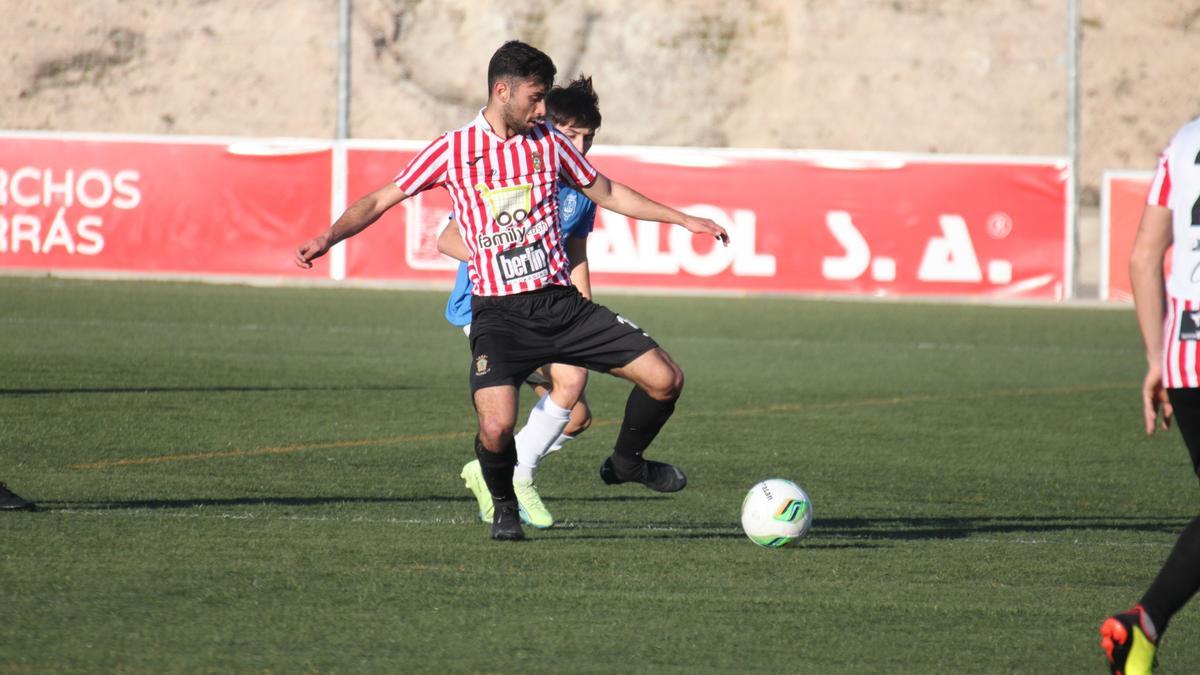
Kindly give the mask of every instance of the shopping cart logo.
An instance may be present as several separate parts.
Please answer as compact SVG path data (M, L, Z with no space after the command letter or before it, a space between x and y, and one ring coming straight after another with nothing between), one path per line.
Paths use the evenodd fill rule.
M523 222L529 215L532 205L532 185L522 185L493 189L489 189L485 184L481 183L474 187L484 199L488 206L491 217L499 226L506 227Z

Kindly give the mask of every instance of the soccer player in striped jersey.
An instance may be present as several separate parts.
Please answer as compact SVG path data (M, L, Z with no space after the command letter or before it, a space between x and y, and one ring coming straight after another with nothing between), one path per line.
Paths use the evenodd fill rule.
M538 397L523 428L515 436L517 459L513 482L522 521L539 528L549 528L555 522L534 484L534 475L542 457L556 451L587 429L592 419L585 395L580 394L573 407L567 408L570 399L560 393L575 390L587 377L586 369L560 364L549 364L535 372L527 381ZM591 78L581 76L564 87L553 87L546 95L547 119L586 157L602 119ZM595 204L582 193L560 181L558 187L560 225L570 268L571 282L584 298L592 299L587 259L587 239L593 228L596 210ZM470 300L472 290L466 262L469 252L452 218L439 237L438 248L447 255L463 261L459 266L455 284L446 306L445 316L452 325L462 327L469 337L471 317ZM490 523L493 517L493 503L477 459L463 467L460 475L478 501L480 519ZM560 419L568 416L566 427L559 431ZM558 389L560 401L555 401L552 393Z
M562 363L613 374L633 383L612 455L601 464L600 476L607 485L635 482L662 493L684 489L687 477L673 465L644 459L644 452L672 414L684 383L682 370L649 335L627 319L587 299L570 285L569 267L559 228L558 179L574 185L599 206L634 219L675 224L728 244L728 233L714 221L678 212L600 174L565 136L543 121L546 96L557 70L548 56L527 44L511 40L496 51L488 65L488 102L471 124L442 135L419 153L393 181L354 202L328 229L296 248L295 263L307 269L333 245L366 229L391 207L424 190L442 186L450 193L456 221L470 254L468 268L473 287L470 384L478 420L475 453L495 507L490 537L497 540L524 540L513 483L518 387L532 372L548 363ZM562 392L576 397L582 394L582 383L573 392Z
M1136 314L1146 351L1147 371L1143 381L1143 415L1146 434L1153 434L1158 425L1166 429L1174 418L1190 455L1194 473L1200 478L1200 366L1197 362L1197 346L1200 341L1200 142L1200 117L1181 127L1162 154L1135 239L1130 266ZM1151 585L1133 609L1108 617L1101 626L1101 643L1113 674L1136 675L1153 672L1157 647L1173 615L1200 590L1200 516L1186 526ZM1164 286L1164 256L1173 243L1172 268Z

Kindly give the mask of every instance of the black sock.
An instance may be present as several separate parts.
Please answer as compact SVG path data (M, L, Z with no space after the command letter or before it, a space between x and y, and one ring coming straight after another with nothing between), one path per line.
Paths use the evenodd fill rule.
M1140 602L1153 622L1160 638L1172 616L1200 589L1200 517L1192 520L1181 534L1158 575Z
M651 397L639 387L635 387L628 397L623 420L614 449L612 458L614 466L620 474L628 474L641 468L643 461L642 454L654 439L675 410L677 398L666 401L660 401Z
M515 440L510 437L505 447L498 453L493 453L485 448L477 435L475 439L475 452L481 466L482 474L495 503L504 502L511 502L515 500L515 494L513 488L513 474L517 459Z

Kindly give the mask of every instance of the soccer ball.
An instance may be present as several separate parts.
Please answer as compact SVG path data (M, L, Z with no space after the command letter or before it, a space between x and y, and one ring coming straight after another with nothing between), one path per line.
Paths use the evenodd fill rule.
M811 525L813 516L810 499L801 487L789 480L773 478L758 483L750 489L743 502L741 520L744 531L753 542L763 547L777 548L791 545L806 535Z

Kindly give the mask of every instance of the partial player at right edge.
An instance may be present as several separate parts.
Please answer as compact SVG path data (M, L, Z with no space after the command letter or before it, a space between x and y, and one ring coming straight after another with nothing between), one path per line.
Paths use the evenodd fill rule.
M1146 434L1153 434L1162 409L1162 428L1167 428L1172 418L1176 419L1196 473L1200 477L1200 368L1197 364L1197 347L1200 342L1200 283L1194 270L1200 269L1200 117L1179 129L1162 156L1136 236L1129 266L1138 323L1144 342L1148 366L1143 383L1143 412ZM1113 675L1140 675L1153 672L1157 648L1172 616L1200 590L1200 516L1186 526L1149 589L1130 610L1108 617L1101 626L1101 644ZM1173 242L1172 271L1164 287L1164 255Z

